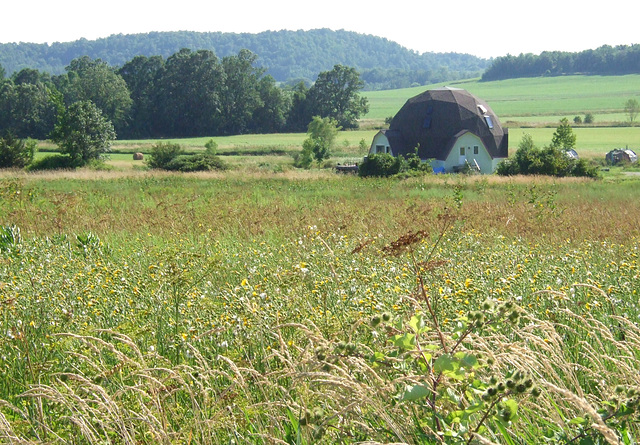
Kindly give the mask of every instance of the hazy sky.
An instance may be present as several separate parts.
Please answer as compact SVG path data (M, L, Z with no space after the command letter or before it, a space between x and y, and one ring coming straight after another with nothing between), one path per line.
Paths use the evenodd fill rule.
M0 29L0 42L62 42L76 40L83 37L91 40L113 34L128 34L155 31L192 31L255 32L286 29L292 30L322 28L341 29L385 37L417 52L456 52L488 57L531 52L537 54L545 50L578 51L608 45L640 43L637 16L627 0L609 0L605 2L554 0L462 0L454 1L402 0L378 2L346 0L297 1L291 0L182 0L171 3L159 1L117 0L91 2L86 0L22 0L6 2L2 7L3 20Z

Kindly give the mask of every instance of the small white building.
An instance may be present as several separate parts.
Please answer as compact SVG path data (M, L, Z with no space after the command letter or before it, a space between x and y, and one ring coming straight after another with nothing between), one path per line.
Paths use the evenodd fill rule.
M426 91L408 100L393 119L388 130L382 130L374 136L369 153L388 153L394 156L413 154L416 150L421 159L430 161L435 172L454 172L467 167L478 170L482 173L493 173L500 161L508 156L508 131L502 127L498 118L486 102L479 99L462 89L446 87Z

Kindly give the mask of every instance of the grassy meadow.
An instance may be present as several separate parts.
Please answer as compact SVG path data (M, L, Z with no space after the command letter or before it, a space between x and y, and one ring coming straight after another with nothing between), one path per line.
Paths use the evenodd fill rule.
M113 171L87 173L80 171L45 175L5 174L0 181L0 320L0 437L4 443L144 443L251 444L370 443L633 443L640 435L637 406L640 390L639 265L640 180L630 176L602 180L477 177L427 177L398 180L366 180L319 171L278 173L238 171L187 175Z
M397 179L363 179L318 168L306 171L291 168L291 154L300 149L304 134L215 138L220 154L234 167L227 172L182 174L150 171L130 153L148 150L155 141L118 141L106 169L39 173L0 171L0 443L21 444L541 444L635 444L640 440L640 176L628 169L613 168L600 179L437 175ZM517 99L517 87L467 82L464 87L488 100L500 116L499 106L513 107L510 121L546 102L535 117L557 117L563 104L544 97L585 94L583 105L596 102L566 77L554 90L548 80L523 79L532 99ZM596 158L615 146L640 146L638 127L575 127L581 154ZM333 162L361 158L360 140L370 141L376 129L340 132ZM372 113L385 113L419 91L371 93ZM628 76L602 89L601 110L617 101L604 96L626 97L640 77ZM528 131L540 145L550 142L553 126L511 127L511 147ZM209 138L178 140L188 152L202 150Z

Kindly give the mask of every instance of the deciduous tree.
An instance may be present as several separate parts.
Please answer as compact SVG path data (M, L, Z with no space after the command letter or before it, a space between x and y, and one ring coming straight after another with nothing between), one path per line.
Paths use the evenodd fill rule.
M218 134L222 122L221 111L222 102L220 97L224 83L224 72L218 59L213 52L206 50L193 51L188 49L183 49L168 58L157 79L154 97L157 121L165 136L186 137Z
M562 118L559 125L553 135L551 143L552 147L564 150L569 150L575 148L577 137L572 128L567 118Z
M73 60L67 68L67 79L59 80L67 107L77 101L92 101L113 124L118 129L122 129L126 124L132 102L127 85L123 78L104 62L99 59L93 60L86 56Z
M129 124L123 131L119 132L119 136L140 137L162 136L161 128L157 128L153 125L156 121L155 115L156 113L156 105L154 101L154 91L156 87L156 81L164 66L164 59L160 56L154 56L150 57L142 56L137 56L119 69L118 73L125 81L129 90L132 103L130 114L131 118Z
M303 151L309 151L318 162L328 159L331 155L331 151L334 145L337 134L340 129L337 124L336 120L328 117L322 118L318 116L314 116L308 127L308 133L309 137L303 142Z
M629 119L630 123L632 126L637 117L640 112L640 104L637 99L631 97L625 104L625 112Z
M59 116L58 121L50 139L59 146L61 153L68 154L77 165L83 165L94 159L98 159L110 150L111 143L117 137L112 123L107 119L96 105L89 101L80 101L74 103Z
M340 127L347 129L358 127L357 120L369 110L367 98L359 96L359 91L363 88L364 84L355 68L336 64L332 70L320 73L315 83L309 90L307 95L308 109L312 116L329 117L335 119Z

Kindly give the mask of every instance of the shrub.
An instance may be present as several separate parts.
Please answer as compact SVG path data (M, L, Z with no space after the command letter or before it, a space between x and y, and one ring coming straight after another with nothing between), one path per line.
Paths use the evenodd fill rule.
M302 151L297 153L293 154L293 160L294 160L293 164L296 168L300 168L309 169L313 161L313 155L312 148L308 145L303 147Z
M81 165L80 163L69 156L65 155L56 154L54 155L46 156L37 160L32 162L27 168L28 171L51 170L57 170L74 169Z
M535 146L530 135L525 134L513 158L504 160L499 164L496 170L497 175L508 176L520 174L525 175L545 175L561 177L568 176L577 176L598 177L597 169L588 165L585 160L577 160L569 157L565 150L557 146L548 146L541 149Z
M430 162L423 162L416 152L406 157L401 156L395 157L387 153L371 154L363 161L358 170L359 176L364 177L370 176L385 177L401 174L405 174L409 176L430 173L433 171L432 167Z
M7 132L0 140L0 168L23 168L30 164L34 157L37 145L35 141L30 139L24 140L16 138L11 132Z
M165 165L164 169L172 171L189 172L219 170L225 170L229 167L217 156L212 155L205 153L200 154L188 155L178 155Z
M168 164L176 157L185 154L182 148L178 143L160 142L152 146L151 151L151 155L146 164L151 168L161 169L165 169Z
M385 153L380 153L378 154L370 154L360 165L358 171L359 177L367 177L371 176L378 177L386 177L394 175L400 172L403 160L401 157L393 157L392 155Z

